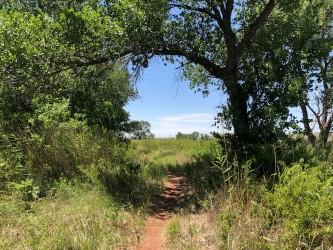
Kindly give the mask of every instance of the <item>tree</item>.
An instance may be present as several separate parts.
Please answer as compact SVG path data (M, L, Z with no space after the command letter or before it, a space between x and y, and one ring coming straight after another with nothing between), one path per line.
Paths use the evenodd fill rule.
M274 9L292 12L291 7L297 9L299 2L294 0L292 4L282 1L235 1L230 0L226 1L168 1L167 7L172 10L164 23L163 38L156 42L150 50L152 55L180 56L187 59L183 64L191 64L198 65L206 71L209 77L217 80L220 88L225 88L226 92L229 96L229 111L233 128L238 141L245 144L257 141L251 130L248 109L249 93L239 77L242 59L251 47L258 31L266 24L269 17Z
M42 52L52 59L46 72L62 70L67 67L81 67L92 64L97 64L111 60L118 56L132 54L133 64L137 66L147 66L148 59L155 55L164 56L171 60L179 56L187 59L185 64L190 63L201 66L214 78L222 82L229 96L231 120L238 141L245 143L253 142L255 137L251 135L247 106L248 94L238 77L240 62L243 55L250 48L257 33L264 25L275 7L283 9L297 6L297 4L287 4L288 1L279 1L271 0L236 2L232 0L222 1L185 1L149 0L141 1L136 0L132 1L105 1L100 6L86 0L76 4L77 8L66 8L55 14L49 12L49 8L37 1L29 10L34 14L36 8L45 13L31 18L45 24L44 18L52 14L52 21L49 29L56 29L58 35L52 38L56 41L60 38L66 41L61 49ZM36 43L32 43L31 47L37 47L40 42L33 39ZM27 73L32 74L29 64L24 68L29 69ZM107 25L115 29L106 29ZM60 51L66 54L59 55ZM14 68L18 66L9 65Z
M38 110L43 106L58 102L62 103L64 100L68 102L69 116L76 120L86 121L89 126L98 126L105 129L109 132L116 133L120 133L129 130L129 114L124 108L128 101L137 95L127 73L117 65L104 64L98 67L94 66L89 66L85 71L78 75L71 71L64 72L53 79L46 79L45 81L31 82L32 84L27 85L22 82L18 82L14 84L1 83L0 98L0 105L1 125L5 130L14 132L18 130L24 130L31 126L31 118L37 115L35 110Z
M251 45L254 38L258 31L265 23L276 5L276 1L271 0L266 3L259 0L257 4L250 1L245 3L240 7L232 0L226 1L168 1L167 8L174 11L170 12L164 24L163 37L150 48L150 54L156 55L179 56L186 58L185 64L190 63L202 66L213 78L223 82L229 97L233 128L238 141L246 144L253 141L251 134L247 109L248 94L241 84L238 80L238 72L240 64L240 59ZM242 22L245 14L246 23ZM257 17L252 14L258 13Z
M149 139L154 138L154 134L152 132L151 134L150 128L151 126L149 122L145 121L132 121L131 124L130 136L131 138L140 140L145 139Z
M289 42L289 50L294 52L291 53L289 66L290 70L290 77L293 82L292 85L297 94L298 105L302 112L302 122L304 126L304 132L312 145L316 145L317 139L313 132L315 128L319 128L319 142L323 145L327 144L329 134L333 124L333 116L332 112L333 98L332 94L333 88L332 81L333 59L333 28L332 24L333 18L333 8L332 4L324 5L326 12L321 11L316 15L296 21L299 28L298 35L291 38Z
M325 35L324 40L329 46L319 46L319 54L316 55L313 62L308 69L304 74L305 78L302 87L302 98L300 102L300 107L302 111L304 128L305 133L308 137L312 145L315 145L317 139L313 133L314 128L318 125L319 131L319 143L325 146L327 144L328 138L332 128L333 122L333 58L332 54L333 48L333 37L331 33L330 36ZM314 126L311 128L308 111L309 109L314 119ZM317 47L324 39L316 39L316 45Z
M99 52L102 43L100 39L107 39L114 31L110 27L110 17L102 16L102 12L91 5L77 4L71 3L77 7L68 6L63 9L59 7L57 13L50 12L53 8L38 9L38 4L45 1L16 1L15 7L7 6L0 10L0 51L0 73L1 97L0 104L2 125L11 130L24 129L28 126L29 119L38 108L44 104L66 100L69 100L71 116L86 120L90 126L96 125L101 126L112 132L124 131L128 129L129 116L124 107L129 100L135 97L136 93L128 72L120 65L124 63L116 60L119 56L115 48L107 48ZM104 53L108 54L108 60L96 59ZM59 5L67 1L56 1Z
M134 56L133 61L136 65L147 66L149 59L154 56L161 56L172 62L178 61L184 70L184 75L190 79L194 85L201 82L205 86L213 84L224 91L229 97L228 104L224 107L239 146L251 143L270 142L271 138L275 139L284 127L290 126L289 118L288 105L295 102L288 93L288 84L284 76L288 70L287 64L290 53L280 47L288 46L288 39L297 34L297 26L287 25L291 21L297 18L306 19L308 14L322 13L328 1L319 0L315 1L302 0L294 1L276 1L272 0L252 1L210 1L204 0L180 1L176 0L164 1L148 1L133 2L131 18L125 18L124 34L131 34L127 39L131 45L131 51ZM130 24L138 9L146 14L143 19L139 19L140 26ZM272 71L271 66L284 66ZM281 124L283 128L276 131L277 124ZM264 86L269 84L273 91ZM260 100L263 92L265 101ZM279 55L273 55L276 49ZM278 63L279 58L284 64Z
M74 79L72 89L70 89L68 97L70 101L70 107L73 114L82 114L90 126L97 125L106 129L110 132L125 132L129 130L130 125L128 112L124 108L128 101L136 97L136 93L133 85L131 82L129 74L118 65L113 65L103 64L105 65L94 66L90 66L81 76Z

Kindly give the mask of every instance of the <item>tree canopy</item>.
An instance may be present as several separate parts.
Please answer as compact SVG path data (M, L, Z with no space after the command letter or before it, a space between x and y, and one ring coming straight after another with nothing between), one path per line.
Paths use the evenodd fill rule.
M57 77L65 70L84 71L90 66L119 61L123 63L129 62L137 70L148 66L150 58L159 56L170 62L179 63L185 78L190 80L192 87L199 89L208 95L208 86L212 85L227 94L229 100L223 106L220 114L226 126L234 131L235 143L240 146L248 144L274 141L284 130L295 124L288 107L297 106L299 95L294 87L295 83L296 62L302 60L306 47L317 36L317 32L331 21L332 1L324 0L311 1L307 0L287 1L277 0L243 1L225 0L221 1L201 0L190 0L186 1L170 0L94 1L56 1L52 3L45 1L18 1L5 4L2 9L0 34L3 42L0 46L2 51L0 59L2 67L0 77L7 83L19 83L30 84L42 81L48 82Z

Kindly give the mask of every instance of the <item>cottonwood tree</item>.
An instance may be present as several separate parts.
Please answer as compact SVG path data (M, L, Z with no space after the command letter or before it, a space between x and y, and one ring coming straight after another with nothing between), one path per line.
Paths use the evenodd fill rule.
M202 67L208 72L210 76L223 82L225 88L229 96L233 128L238 141L245 143L253 142L253 138L250 130L249 119L247 108L248 95L242 85L238 80L238 73L240 60L244 53L251 45L254 38L258 31L266 22L268 18L277 4L276 0L264 1L256 1L257 3L250 1L239 2L231 0L225 1L168 1L167 6L171 10L165 24L165 28L163 40L159 45L152 48L152 54L157 55L161 55L180 56L186 58L186 63L193 63ZM252 9L251 14L248 9Z
M144 30L150 30L152 40L144 40L136 39L133 48L132 52L139 55L136 59L144 65L150 57L155 55L162 56L171 61L178 59L185 70L185 76L189 68L199 74L206 84L215 83L219 89L223 89L229 96L228 111L234 133L240 145L258 142L259 136L255 136L258 131L251 129L251 117L256 115L250 111L251 91L256 92L256 80L252 84L244 82L244 66L251 64L252 55L247 53L252 49L259 32L266 27L273 13L286 13L290 17L296 14L304 4L311 5L310 1L279 1L275 0L263 1L235 1L231 0L219 1L202 0L190 1L165 1L166 9L165 17L161 18L163 22L161 26L148 24L157 23L149 19L149 14L143 23ZM256 46L259 55L264 49ZM273 34L277 37L282 37L286 34ZM143 1L151 4L153 1ZM283 31L288 34L288 30Z

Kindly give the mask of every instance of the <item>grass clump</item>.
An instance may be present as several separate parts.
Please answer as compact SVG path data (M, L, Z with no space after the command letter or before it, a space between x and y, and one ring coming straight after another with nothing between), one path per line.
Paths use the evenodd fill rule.
M181 228L179 220L176 217L171 220L171 221L168 225L166 231L167 237L167 241L170 242L174 242L178 241L178 239L181 233Z
M274 175L266 182L264 178L259 182L255 176L246 179L242 178L233 180L232 185L228 184L219 192L218 207L220 211L216 217L218 221L218 231L220 248L227 249L331 249L333 241L332 221L333 217L332 194L333 180L332 170L328 163L321 161L319 165L304 164L302 159L300 162L282 170L280 175Z

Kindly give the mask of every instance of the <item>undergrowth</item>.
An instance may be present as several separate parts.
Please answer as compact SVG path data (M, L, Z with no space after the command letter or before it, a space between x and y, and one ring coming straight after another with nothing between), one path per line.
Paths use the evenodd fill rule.
M163 183L170 173L184 176L189 188L166 230L167 248L173 249L331 249L333 245L333 208L332 204L333 168L329 149L313 148L301 140L285 141L277 145L262 145L258 151L261 155L252 157L240 163L232 152L225 146L223 151L215 139L201 141L166 139L154 139L129 142L120 141L101 133L96 133L90 129L57 127L50 130L51 135L45 130L41 136L24 136L30 140L23 141L6 138L12 147L4 147L1 151L0 175L2 188L0 207L0 247L6 249L24 248L43 249L50 247L54 249L94 249L127 248L134 245L143 234L143 220L148 213L151 201L163 191ZM276 171L260 179L254 169L258 165L273 164ZM38 139L38 143L30 142Z

